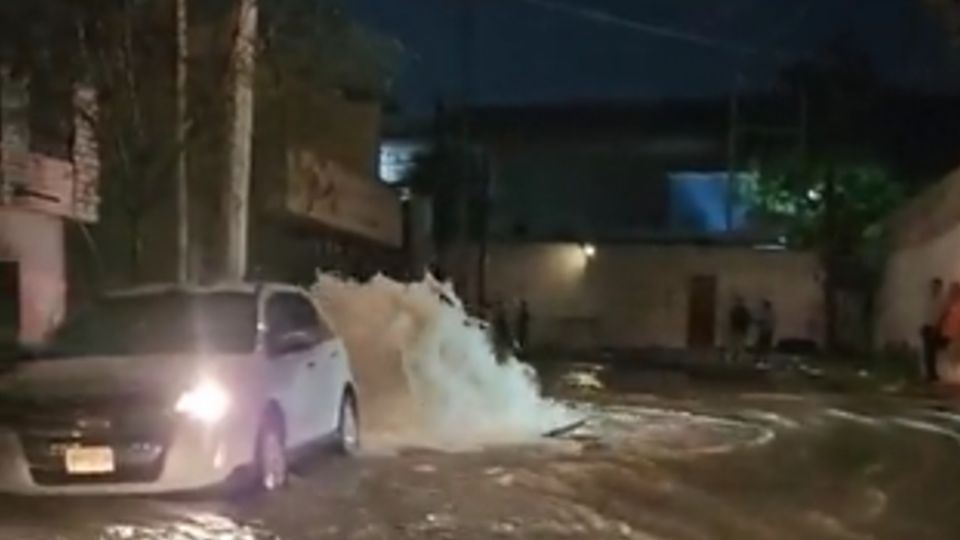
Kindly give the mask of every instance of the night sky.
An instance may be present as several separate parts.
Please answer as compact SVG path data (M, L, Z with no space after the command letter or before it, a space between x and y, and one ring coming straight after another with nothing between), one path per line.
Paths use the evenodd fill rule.
M739 75L745 87L767 86L784 63L814 55L819 45L843 32L857 45L872 56L877 67L889 81L922 91L945 92L960 88L960 52L949 51L940 28L917 0L347 0L350 9L362 23L402 43L405 53L393 91L406 112L427 112L438 98L457 103L466 95L472 105L642 100L710 96L729 93ZM713 44L703 45L659 36L613 23L602 23L564 11L565 6L594 10L645 25L705 38ZM463 1L474 2L472 39L464 39ZM756 53L732 52L733 48L749 49ZM469 41L470 61L463 50Z

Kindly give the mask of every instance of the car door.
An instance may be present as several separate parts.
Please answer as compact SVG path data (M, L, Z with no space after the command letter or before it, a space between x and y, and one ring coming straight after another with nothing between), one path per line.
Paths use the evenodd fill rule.
M268 297L265 310L266 334L266 349L271 377L272 398L279 402L285 415L287 444L292 447L306 443L316 436L314 405L315 371L318 365L319 342L304 324L303 297L295 292L275 292Z
M311 311L316 321L318 331L321 336L320 357L320 368L317 372L317 386L319 394L318 421L324 435L337 429L339 422L339 415L341 402L345 388L350 380L348 359L344 346L323 314L312 304Z
M314 351L313 360L308 364L309 369L306 375L310 382L308 419L311 437L320 437L331 433L337 426L339 418L339 406L344 384L344 375L341 367L343 355L331 329L308 296L301 295L296 309L299 326L316 338L317 346Z

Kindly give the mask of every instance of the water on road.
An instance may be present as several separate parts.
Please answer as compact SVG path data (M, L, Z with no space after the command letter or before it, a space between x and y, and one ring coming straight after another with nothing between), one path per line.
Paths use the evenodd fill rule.
M574 407L592 420L582 428L541 444L491 448L460 453L410 449L394 455L322 459L304 466L284 493L236 502L174 498L0 499L0 540L107 539L229 540L353 538L360 539L618 538L695 540L704 539L960 539L960 414L950 402L913 398L736 391L704 393L692 389L679 395L592 391L589 398L579 395Z

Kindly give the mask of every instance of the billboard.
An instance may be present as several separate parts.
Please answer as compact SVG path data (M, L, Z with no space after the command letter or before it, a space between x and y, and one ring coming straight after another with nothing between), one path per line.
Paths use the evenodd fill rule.
M391 247L400 247L402 243L402 213L400 199L391 189L377 182L352 173L346 170L335 161L317 156L315 152L300 149L289 151L287 156L289 176L285 205L287 211L301 217L311 219L333 228L358 235Z

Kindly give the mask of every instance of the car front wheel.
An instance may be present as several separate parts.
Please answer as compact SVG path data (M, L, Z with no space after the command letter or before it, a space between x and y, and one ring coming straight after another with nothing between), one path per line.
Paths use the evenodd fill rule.
M257 487L264 491L275 491L286 485L288 477L288 466L285 448L283 432L278 422L274 420L267 420L259 432L257 447Z
M356 401L352 393L346 393L341 401L337 434L338 436L338 445L337 449L344 455L353 455L360 449L360 432Z

